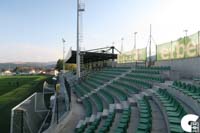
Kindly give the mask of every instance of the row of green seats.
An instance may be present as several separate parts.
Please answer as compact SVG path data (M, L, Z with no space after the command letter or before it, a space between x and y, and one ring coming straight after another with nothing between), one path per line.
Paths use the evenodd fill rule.
M99 75L94 75L96 74L89 76L89 79L94 78L92 79L96 79L106 82L104 81L109 81L111 78Z
M173 85L172 87L182 92L187 95L192 97L193 99L198 101L200 104L200 87L194 86L196 85L188 84L187 84L183 82L179 81L175 81L174 80Z
M76 94L80 95L78 96L80 97L88 93L88 92L83 89L80 88L82 87L78 84L77 83L74 87L74 92L75 90Z
M111 126L112 128L112 124L114 120L115 116L115 112L113 112L109 113L109 114L102 126L101 126L99 131L97 132L100 133L105 133L109 132L110 128Z
M162 83L166 82L165 81L164 79L159 76L160 77L156 76L158 77L152 76L142 75L130 73L129 75L128 73L129 76L140 79L149 80L156 81Z
M94 120L96 121L91 124L91 125L87 127L87 125L83 125L79 128L76 128L75 131L77 133L83 133L85 131L87 133L94 132L99 124L100 120L101 119L97 119L98 120ZM82 102L86 112L86 117L90 117L92 113L92 105L88 99L84 99ZM97 95L98 94L94 94L90 97L93 99L94 99L97 109L98 112L102 112L103 110L103 104L101 100ZM109 101L110 105L112 103L114 103L114 99L113 99L112 95L111 95L105 91L103 90L98 91L107 98L106 99Z
M101 83L91 82L93 81L87 80L86 79L85 83L91 86L91 88L92 86L94 90L95 89L101 85Z
M120 120L116 129L115 128L115 133L126 133L129 126L130 119L131 113L131 108L129 107L130 108L123 109L123 110Z
M101 73L103 72L99 72L97 73L93 73L89 75L90 77L95 78L96 76L101 77L106 77L108 79L112 79L114 77L111 75Z
M91 97L94 101L98 112L103 112L103 104L101 99L97 94L93 94Z
M128 75L125 76L127 77L124 77L120 78L120 80L133 83L139 85L140 85L145 88L152 88L152 84L148 83L144 81L135 79Z
M167 92L167 90L159 89L155 94L158 99L159 97L159 99L164 107L165 112L166 111L168 118L168 122L169 120L170 127L169 127L171 132L176 133L182 133L184 132L180 125L182 117L186 114L185 110L184 109L178 101L177 103L177 101L172 95Z
M77 128L75 128L75 133L83 133L87 126L86 124L82 124L81 127Z
M147 98L144 96L142 99L138 100L138 103L140 111L139 110L140 114L139 123L137 130L137 133L149 133L151 132L152 124L152 112L151 107L149 103Z
M122 72L120 73L125 72L129 69L131 68L125 68L127 69L121 68L116 68L118 67L114 68L106 68L101 71L103 71L116 72Z
M86 117L90 117L92 114L92 105L88 99L85 99L82 101L86 114L85 113ZM88 125L85 124L81 125L81 127L75 129L75 133L80 133L84 132L84 131L87 126Z
M127 99L127 95L122 91L110 85L109 85L103 89L111 92L115 94L117 98L119 98L120 101L126 101Z
M150 67L140 66L135 68L139 69L143 69L156 70L171 70L171 67L169 66L152 66Z
M103 104L101 99L98 95L94 93L95 94L91 95L92 100L93 99L96 106L98 112L102 112L103 110ZM89 90L86 86L82 85L81 86L80 85L81 89L87 91L89 94L90 90L90 88Z
M114 80L113 85L117 85L119 87L123 89L125 89L129 92L133 93L137 93L140 91L138 89L133 86L127 84L122 82L120 82L120 79L119 81L115 81Z
M99 89L99 93L105 97L107 102L109 103L107 104L113 104L114 103L114 99L112 95L105 91L106 90L101 89L100 91Z
M132 67L124 67L120 66L122 67L116 67L114 68L121 69L130 69Z
M124 72L131 68L132 67L115 67L113 68L106 68L102 70L114 71L117 71Z
M91 95L92 100L93 99L96 106L98 112L102 112L103 110L103 104L101 99L98 95L94 93L95 94ZM86 86L82 85L81 86L80 85L81 89L87 91L89 94L90 90L90 88L89 90Z
M94 78L88 77L87 80L100 84L102 84L106 82L106 80L95 78L97 77Z
M110 104L114 103L114 99L112 95L105 91L106 90L101 89L100 91L99 89L99 93L105 97L108 103L109 104ZM97 82L87 81L86 80L86 84L87 84L92 87L96 88L101 85L101 84Z
M108 77L110 79L114 78L115 76L116 78L116 75L105 73L100 73L96 75L99 76Z
M132 71L134 73L138 73L151 74L160 74L160 72L156 70L140 70L137 69Z
M85 84L85 82L84 84L83 82L79 84L80 88L84 91L88 93L92 90L88 88Z
M90 117L92 113L92 105L90 101L86 98L87 99L85 99L81 102L83 103L86 114L86 117Z
M100 128L99 133L105 133L103 132L108 131L111 126L115 116L115 112L111 112L113 113L109 113L108 117L102 127ZM111 96L113 95L111 95L104 90L100 90L99 93L100 93L105 97L109 104L113 104L114 102L114 98ZM98 126L100 121L99 120L97 124L97 121L96 121L90 125L85 131L85 133L94 133Z
M122 72L114 71L104 71L100 72L103 74L116 75L114 76L118 75L121 75Z
M93 109L92 111L92 105L89 99L87 98L85 98L82 102L86 113L86 117L90 117L92 114ZM100 98L95 94L94 94L90 97L93 99L96 106L98 112L102 112L103 110L103 104ZM76 92L77 90L81 92L82 91L87 91L85 90L89 91L88 88L83 85L76 85ZM88 126L83 124L80 128L76 128L75 131L77 133L83 133L85 129L85 128ZM90 131L89 128L88 130ZM82 94L84 94L83 92Z
M100 118L96 119L93 123L90 123L92 124L87 127L89 128L86 128L84 133L94 133L94 132L98 127L101 119Z
M80 91L78 90L76 85L74 85L73 90L78 97L82 97L84 94Z

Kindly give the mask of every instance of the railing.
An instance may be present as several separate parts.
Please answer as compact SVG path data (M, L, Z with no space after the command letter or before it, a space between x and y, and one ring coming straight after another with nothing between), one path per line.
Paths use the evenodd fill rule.
M46 133L53 132L56 128L57 125L68 115L70 108L69 98L66 90L67 90L66 86L65 85L65 78L64 80L65 76L63 75L59 75L60 89L60 91L59 92L55 92L53 96L52 97L52 101L51 118L50 124L49 127L43 132Z
M60 88L61 88L59 92L56 92L53 86L48 86L47 83L44 83L43 92L41 93L35 93L33 94L22 102L12 109L11 116L11 120L10 133L37 133L53 131L58 124L65 118L69 112L70 107L69 98L66 87L64 77L65 76L61 75L59 77ZM47 96L48 93L48 96L46 100L44 96ZM51 103L48 106L47 102Z

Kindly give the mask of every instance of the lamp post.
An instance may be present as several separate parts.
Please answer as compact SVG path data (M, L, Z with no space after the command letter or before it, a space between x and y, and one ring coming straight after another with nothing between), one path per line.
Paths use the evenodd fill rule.
M149 68L151 65L151 44L152 32L152 27L150 23L150 36L149 49Z
M136 38L137 32L134 32L134 49L136 49Z
M121 54L123 51L123 44L124 38L121 38Z
M184 39L184 44L186 44L186 39L188 30L186 30L188 29L184 30L185 34Z
M112 47L111 45L112 51L112 57L113 55L112 60L112 67L114 67L114 48L115 42L112 42Z
M186 43L186 39L188 30L186 29L183 31L185 32L184 41L184 59L186 57L185 52L185 50L186 46L185 48Z
M63 46L63 73L65 73L65 42L67 42L63 39L62 38Z
M58 107L59 109L58 100L58 92L57 91L59 90L56 90L57 78L56 76L52 78L55 89L56 95L55 93L56 106L56 121L58 125L59 121L59 112Z
M185 37L187 37L187 34L188 30L187 29L183 31L185 32Z
M84 12L85 11L84 6L84 4L79 2L81 1L79 0L77 0L77 46L76 57L76 61L77 69L76 73L78 80L81 76L80 71L81 71L80 68L80 48L79 44L80 42L79 43L80 39L80 21L79 23L80 18L79 17L81 16L81 12Z

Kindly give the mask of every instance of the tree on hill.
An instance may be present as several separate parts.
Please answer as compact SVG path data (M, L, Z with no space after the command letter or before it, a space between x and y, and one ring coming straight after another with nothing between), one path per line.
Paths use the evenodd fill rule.
M55 70L56 69L59 71L63 69L63 60L59 59L56 64Z
M19 67L15 67L13 70L13 72L19 73L20 69Z
M63 60L61 59L59 59L56 64L55 70L56 69L59 71L63 69ZM65 64L65 70L70 70L75 71L76 67L76 64Z
M2 72L3 72L7 69L2 68L1 71Z

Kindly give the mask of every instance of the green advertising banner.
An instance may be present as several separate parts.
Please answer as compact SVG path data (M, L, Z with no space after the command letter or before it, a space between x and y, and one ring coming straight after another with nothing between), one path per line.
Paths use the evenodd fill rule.
M123 53L118 55L117 60L118 63L129 63L134 62L140 60L140 61L145 60L146 60L146 48L142 48L144 49L138 49L126 52Z
M198 32L196 33L186 37L180 38L177 40L162 44L156 46L156 52L157 60L163 60L178 59L187 58L196 57L200 55L200 32ZM118 63L129 63L137 61L142 61L146 60L147 56L147 53L146 48L142 48L144 49L138 49L127 52L125 52L121 54L119 54L117 59Z
M143 61L146 60L147 54L146 48L142 48L144 49L138 49L138 59L139 61Z
M196 33L187 37L181 38L178 39L178 40L168 43L162 44L157 46L157 60L163 60L176 59L187 58L194 57L198 56L198 50L199 52L198 43L198 33Z
M172 50L171 46L171 42L163 44L157 46L157 60L169 60L171 57L171 48Z

